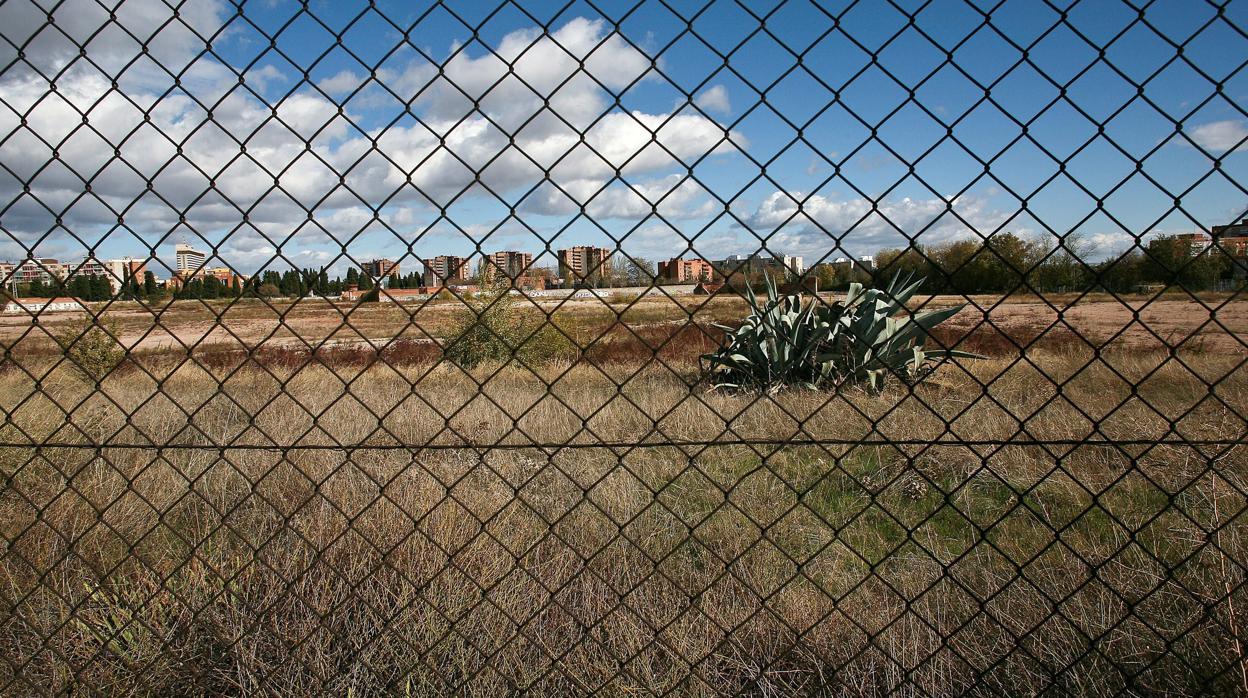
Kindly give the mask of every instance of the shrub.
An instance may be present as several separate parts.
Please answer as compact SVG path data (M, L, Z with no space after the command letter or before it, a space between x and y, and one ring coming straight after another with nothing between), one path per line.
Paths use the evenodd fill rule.
M779 296L774 281L768 279L766 302L760 305L752 290L746 287L747 297L754 311L737 330L716 325L726 332L728 345L701 358L708 360L712 383L716 388L743 389L771 392L790 385L816 389L864 383L873 391L882 390L889 374L913 385L931 373L939 362L952 357L981 358L968 352L923 349L933 327L959 312L961 305L941 310L910 313L904 306L924 281L895 276L886 289L865 289L860 283L851 284L844 301L822 306L816 298L806 302L797 294Z
M115 369L125 357L126 351L115 338L119 332L115 322L83 315L81 320L69 324L55 338L69 362L91 380L98 382Z
M467 370L486 363L505 363L514 357L527 365L539 365L560 359L576 359L580 348L555 327L546 316L535 313L526 314L516 306L516 300L504 287L490 292L481 292L471 299L465 299L466 305L457 318L448 336L452 337L444 349L444 357Z
M637 302L641 297L641 295L637 293L632 293L616 292L607 297L607 301L609 304L618 305L630 305Z

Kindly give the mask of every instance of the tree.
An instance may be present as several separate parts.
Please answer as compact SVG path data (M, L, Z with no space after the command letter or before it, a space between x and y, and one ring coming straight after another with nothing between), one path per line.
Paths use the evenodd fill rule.
M1190 242L1179 237L1163 235L1149 241L1142 263L1142 274L1146 280L1171 286L1176 285L1191 291L1204 290L1212 287L1228 267L1227 260L1220 250L1208 248L1193 256Z
M1143 268L1143 253L1137 248L1131 248L1116 257L1103 261L1095 266L1095 275L1098 285L1107 290L1120 293L1133 291L1144 281Z
M67 289L72 296L86 301L95 300L91 297L92 291L89 279L84 275L79 274L73 276L70 281Z
M944 289L947 276L929 260L923 247L916 243L905 249L884 249L875 255L877 266L875 275L877 284L882 285L898 274L909 274L916 278L924 278L924 283L920 290L926 293L937 293Z
M816 264L809 272L814 277L816 284L816 288L820 291L826 291L836 289L838 285L839 270L835 264L825 263Z
M95 301L104 301L112 298L112 288L106 276L102 275L94 275L89 277L89 281L91 292L91 299Z
M656 276L656 268L654 262L645 258L635 257L630 260L626 274L626 283L630 286L648 286L653 284Z
M221 297L221 282L215 276L209 275L203 279L202 286L202 297L206 299L215 299Z
M155 275L150 271L145 271L143 285L145 294L149 297L155 295L158 290Z

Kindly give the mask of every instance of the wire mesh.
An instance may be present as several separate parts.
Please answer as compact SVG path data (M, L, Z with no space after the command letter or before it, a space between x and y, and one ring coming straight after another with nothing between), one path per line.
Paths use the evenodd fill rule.
M689 695L1248 694L1244 648L1246 357L1246 12L1243 3L711 2L300 3L13 0L0 4L0 258L4 290L0 366L0 692L7 694L606 694ZM894 317L854 321L874 287ZM878 338L909 326L903 359Z

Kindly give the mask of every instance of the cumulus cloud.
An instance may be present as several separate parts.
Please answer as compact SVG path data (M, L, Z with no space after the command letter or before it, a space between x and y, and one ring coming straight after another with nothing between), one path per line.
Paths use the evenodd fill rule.
M727 90L723 85L714 85L701 93L695 97L695 104L704 110L724 114L731 112L731 105Z
M675 174L659 179L632 181L628 186L617 180L606 186L599 180L573 180L560 187L549 184L542 186L523 202L521 207L524 211L548 215L569 215L580 211L583 200L585 213L595 219L641 219L656 214L668 220L682 220L702 217L712 213L713 200L697 181L680 175Z
M364 77L348 70L342 70L334 75L319 81L317 85L328 94L335 95L349 93L363 83L365 79Z
M1239 152L1248 150L1248 125L1245 121L1232 119L1212 122L1195 127L1187 131L1187 135L1202 148L1214 155L1218 155L1228 152Z
M33 36L29 61L0 75L5 100L18 111L31 110L23 126L14 110L0 110L0 133L8 134L0 159L16 176L0 176L0 199L11 203L2 220L11 242L27 249L32 241L46 240L58 217L78 231L108 231L119 221L147 240L168 240L172 229L184 225L213 240L245 223L279 244L311 219L333 234L360 225L359 212L379 207L399 225L414 219L413 209L446 207L467 197L530 191L548 179L553 183L525 202L531 213L553 213L586 205L595 216L641 218L652 214L655 201L667 216L689 216L705 207L705 191L673 175L697 159L735 149L724 126L700 115L620 111L603 88L622 89L650 73L651 61L597 20L572 19L547 36L535 28L512 31L492 51L458 52L442 69L420 62L379 71L378 78L400 94L421 94L412 107L420 119L407 118L386 129L362 130L357 123L390 123L383 100L352 102L346 112L308 86L272 105L241 88L232 69L201 53L204 38L217 33L229 16L221 2L191 3L174 22L161 0L128 2L113 24L94 2L70 0L56 11L72 37L109 37L90 46L90 57L119 67L140 58L119 84L78 58L76 45L42 38L45 15L29 2L5 3L0 32L17 45ZM172 77L141 56L141 48L120 27L159 48L151 54L167 67L186 66L180 89L172 89ZM326 93L343 94L362 84L362 77L345 70L317 83ZM223 245L222 249L252 261L274 253L272 242ZM334 245L323 236L300 234L281 251L291 257L313 244ZM248 83L285 81L282 71L268 66L248 73ZM595 198L594 194L618 177L626 178L637 190L614 186ZM47 76L62 69L53 95Z
M865 198L839 199L827 196L777 191L766 197L746 222L756 236L767 239L767 248L774 252L805 255L814 259L836 248L855 254L870 254L882 248L908 244L906 239L921 235L926 245L963 237L991 234L1007 221L1008 215L989 206L987 199L966 194L955 198L888 198L875 202Z

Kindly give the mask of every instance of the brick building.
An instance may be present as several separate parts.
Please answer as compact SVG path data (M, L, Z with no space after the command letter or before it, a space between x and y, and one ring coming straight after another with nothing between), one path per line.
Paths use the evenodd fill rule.
M1226 254L1237 257L1243 257L1248 256L1248 217L1236 223L1223 226L1213 226L1212 231L1212 241Z
M381 281L386 279L391 276L396 276L401 275L400 266L398 262L387 259L374 259L361 264L361 268L364 273L376 281Z
M560 278L573 284L588 283L592 285L608 273L607 261L611 254L611 249L588 246L575 246L571 248L557 250L558 268L558 274Z
M709 262L703 259L684 259L677 257L664 262L660 262L658 266L658 277L675 282L706 282L713 281L715 277L714 266Z
M469 282L470 268L470 258L450 255L441 255L424 261L423 284L428 287L461 285Z
M515 285L522 285L521 278L527 276L533 260L533 255L529 253L516 251L498 251L484 257L481 263L481 276L487 284L495 282L497 275L501 274Z

